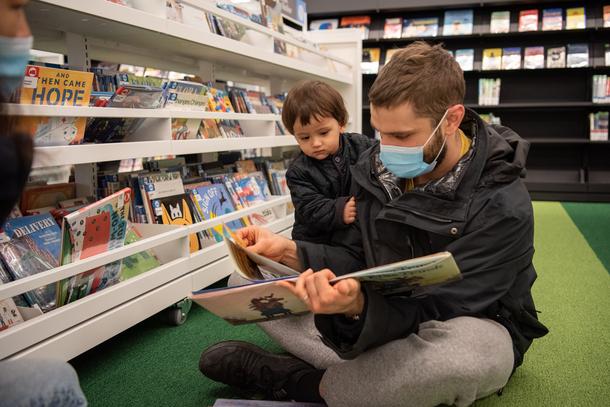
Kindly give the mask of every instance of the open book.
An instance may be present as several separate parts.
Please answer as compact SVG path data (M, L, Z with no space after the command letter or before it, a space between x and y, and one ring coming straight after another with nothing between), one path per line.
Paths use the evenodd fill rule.
M300 272L248 250L238 238L225 228L225 239L230 257L237 272L252 283L243 285L216 289L205 289L191 293L193 301L234 325L264 321L308 313L308 307L289 290L275 283L281 280L296 281ZM372 268L340 276L331 280L331 284L347 278L354 278L385 295L405 293L421 287L445 283L461 279L461 273L450 252L443 252L426 256Z

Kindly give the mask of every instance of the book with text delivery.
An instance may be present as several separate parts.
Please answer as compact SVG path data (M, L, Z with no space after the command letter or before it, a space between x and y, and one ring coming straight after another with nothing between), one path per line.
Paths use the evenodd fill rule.
M281 264L247 250L231 233L225 232L225 241L229 249L229 255L237 272L252 283L244 285L216 289L202 290L193 292L191 297L197 304L234 325L264 321L308 313L308 307L289 290L277 284L277 280L294 281L298 278L299 272ZM460 271L450 252L442 252L436 254L385 265L340 276L331 280L331 284L347 278L354 278L380 292L387 295L408 292L421 287L440 284L461 279Z

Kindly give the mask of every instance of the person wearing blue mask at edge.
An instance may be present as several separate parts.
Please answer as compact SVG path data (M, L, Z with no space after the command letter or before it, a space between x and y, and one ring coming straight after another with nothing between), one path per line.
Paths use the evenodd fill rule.
M246 342L228 341L215 344L203 351L198 368L209 378L254 393L266 393L267 397L292 399L307 402L324 402L331 406L403 406L470 405L477 399L496 393L500 394L534 339L549 332L538 320L530 288L537 276L533 265L533 211L529 195L522 181L529 144L509 128L487 124L473 111L464 107L465 81L459 65L442 46L416 42L395 53L392 59L382 68L370 90L371 124L379 131L381 142L363 153L352 169L351 193L357 204L357 221L351 227L335 231L330 245L291 240L254 225L237 232L253 251L303 271L296 283L280 282L306 303L313 314L262 323L258 325L292 355L275 355ZM384 296L351 278L332 285L328 282L336 275L442 251L451 251L462 273L463 279L436 287L425 287L411 293Z
M0 361L0 406L14 407L19 406L86 406L87 402L81 389L74 369L66 362L56 360L26 359ZM28 0L0 0L0 108L21 85L33 41L23 8L27 4ZM0 113L0 178L2 182L0 189L0 225L5 220L18 199L27 179L32 162L33 150L33 143L30 136L15 130L11 118Z

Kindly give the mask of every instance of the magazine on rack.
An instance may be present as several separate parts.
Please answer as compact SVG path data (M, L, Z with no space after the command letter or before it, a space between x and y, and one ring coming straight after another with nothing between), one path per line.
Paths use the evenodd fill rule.
M234 325L264 321L308 313L308 307L288 289L277 284L278 281L296 281L300 272L291 268L248 250L238 237L225 228L225 239L230 257L236 271L245 279L252 282L244 285L215 289L205 289L192 293L192 299L199 305ZM385 265L340 276L332 280L331 284L347 278L355 278L377 291L387 295L408 292L426 286L440 284L461 279L461 273L450 252L442 252L436 254Z

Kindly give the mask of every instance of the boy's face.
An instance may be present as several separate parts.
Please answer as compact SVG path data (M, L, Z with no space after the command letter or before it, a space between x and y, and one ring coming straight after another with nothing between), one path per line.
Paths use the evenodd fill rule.
M381 144L388 146L415 147L424 145L434 130L437 124L428 117L423 117L416 114L410 104L407 102L391 108L376 107L371 104L371 124L373 128L379 131L381 139ZM445 119L439 128L424 148L424 162L431 162L439 153L442 147L444 135L454 134L458 127L461 120L455 121L459 118L450 109ZM439 164L443 160L444 153L438 159Z
M320 119L312 117L308 125L303 125L298 119L294 125L294 135L303 153L310 157L318 160L322 160L334 154L338 151L340 142L340 135L343 130L337 120L331 117L320 118Z

